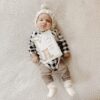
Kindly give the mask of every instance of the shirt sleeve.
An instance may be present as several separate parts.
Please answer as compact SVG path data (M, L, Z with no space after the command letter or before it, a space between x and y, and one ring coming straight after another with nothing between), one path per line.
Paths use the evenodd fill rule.
M58 41L57 41L60 48L63 54L67 53L68 51L69 53L69 48L67 42L61 34L59 33L57 37L58 39Z
M30 54L30 55L35 54L37 54L36 48L36 44L35 46L33 39L32 41L32 36L33 32L30 37L29 44L29 50L28 50Z

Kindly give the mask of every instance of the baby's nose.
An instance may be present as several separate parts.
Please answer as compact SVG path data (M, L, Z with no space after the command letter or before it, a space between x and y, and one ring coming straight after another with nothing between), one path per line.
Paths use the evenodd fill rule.
M45 19L43 22L44 23L46 23Z
M43 24L46 24L46 21L43 21Z

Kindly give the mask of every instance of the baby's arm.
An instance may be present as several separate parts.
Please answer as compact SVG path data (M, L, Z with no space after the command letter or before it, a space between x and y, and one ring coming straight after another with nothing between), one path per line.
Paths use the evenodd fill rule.
M31 34L29 45L29 52L32 57L33 62L36 63L39 61L39 57L36 50L36 47L33 41L32 40L32 36Z
M60 47L63 54L65 58L69 58L70 56L70 52L67 42L61 34L59 32L58 37L58 44Z

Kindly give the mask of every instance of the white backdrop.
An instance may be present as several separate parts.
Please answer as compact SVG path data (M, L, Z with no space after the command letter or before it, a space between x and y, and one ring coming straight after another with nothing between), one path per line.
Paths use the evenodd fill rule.
M28 45L29 37L33 29L33 19L35 14L39 9L41 2L40 2L36 0L0 0L0 55L0 100L47 100L46 95L48 90L47 89L40 76L39 71L37 68L37 66L33 64L28 52ZM63 34L68 42L72 54L72 58L69 67L76 92L76 94L74 98L69 97L67 93L65 91L62 84L60 79L57 79L58 76L55 77L57 86L58 86L58 91L54 98L51 99L54 100L100 100L100 1L98 0L48 0L48 6L55 12L56 16L57 19L60 26L63 31Z

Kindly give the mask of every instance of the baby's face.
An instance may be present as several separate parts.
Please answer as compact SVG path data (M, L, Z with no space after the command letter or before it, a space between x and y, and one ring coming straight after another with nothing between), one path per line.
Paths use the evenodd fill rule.
M52 20L50 16L46 14L44 14L44 13L40 15L37 20L36 25L40 32L41 31L44 32L42 31L46 31L50 29L51 29L52 24Z

